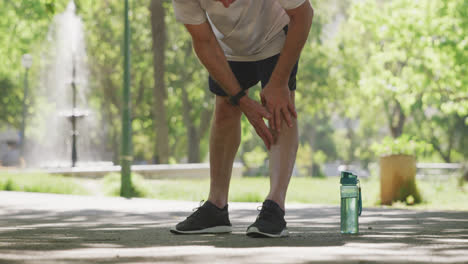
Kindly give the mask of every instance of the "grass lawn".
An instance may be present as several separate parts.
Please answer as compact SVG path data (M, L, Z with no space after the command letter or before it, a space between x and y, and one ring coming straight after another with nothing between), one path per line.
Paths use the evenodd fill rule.
M288 191L288 198L287 202L324 204L339 204L340 200L339 185L339 178L327 179L297 178L293 178ZM206 199L209 187L209 180L159 180L153 182L153 186L155 197L162 199L191 200L199 200ZM252 178L245 177L243 178L236 178L232 179L230 187L229 200L235 202L262 202L267 194L269 189L269 179L264 177Z
M438 180L417 181L417 186L423 197L423 203L415 205L406 205L406 203L394 203L392 207L397 208L430 209L455 210L468 210L468 182L461 187L457 178L453 178L450 180L436 181ZM137 189L141 189L140 193L145 193L144 196L164 200L180 200L199 201L207 198L209 183L209 179L194 179L154 180L150 181L139 178L133 182ZM300 203L338 205L340 204L340 190L339 178L292 178L287 197L287 203ZM267 194L269 187L269 179L265 177L257 177L253 178L245 177L232 179L230 189L229 200L233 202L262 202ZM363 202L364 207L380 206L380 186L378 178L361 179ZM114 194L119 193L114 190Z
M89 193L85 188L74 179L61 176L49 175L45 173L11 173L6 171L4 172L0 172L0 190L11 191L36 192L45 193L67 194L88 195Z
M35 173L13 174L0 171L0 190L70 194L86 195L97 194L96 190L101 194L111 196L118 196L120 187L120 176L116 174L111 174L100 180L88 180L88 185L74 178ZM391 207L398 208L453 210L468 210L468 183L461 185L456 177L449 180L416 181L423 198L423 203L409 206L404 203L396 203ZM133 175L133 183L135 187L135 196L165 200L178 200L199 201L207 198L209 183L207 179L146 180L137 175ZM287 198L287 203L297 203L339 205L340 201L339 178L296 178L291 180ZM229 200L233 202L262 202L267 194L269 187L269 179L265 177L257 177L253 178L245 177L232 179L230 189ZM380 187L378 178L361 179L364 207L379 206L379 199ZM93 181L94 189L90 189L89 181Z

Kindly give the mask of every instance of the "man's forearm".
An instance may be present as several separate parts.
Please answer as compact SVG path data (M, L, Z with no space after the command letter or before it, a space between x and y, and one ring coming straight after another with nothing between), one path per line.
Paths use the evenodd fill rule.
M207 40L198 40L194 39L193 43L195 52L200 60L206 68L210 74L212 78L216 80L220 85L223 90L229 95L234 95L241 91L241 88L231 69L221 48L219 44L215 38Z
M196 26L185 25L191 34L195 51L197 55L212 77L219 83L221 87L228 95L232 96L237 94L242 90L234 74L231 69L219 44L207 23ZM238 100L239 108L245 115L254 128L257 133L262 139L269 150L274 138L262 118L265 118L271 121L272 116L262 105L246 96L244 96Z
M313 10L308 0L303 5L290 12L287 11L290 16L290 20L287 37L278 62L272 74L271 79L276 81L282 84L287 85L291 72L295 64L298 60L301 52L307 40L312 22L313 14Z

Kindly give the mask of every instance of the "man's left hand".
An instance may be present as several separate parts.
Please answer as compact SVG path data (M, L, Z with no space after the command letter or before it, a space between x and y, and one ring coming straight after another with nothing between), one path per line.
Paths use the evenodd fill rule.
M275 82L269 82L262 91L260 95L262 103L273 116L273 122L271 122L272 129L279 132L281 127L283 117L289 127L293 126L292 118L297 118L297 115L294 104L291 99L290 92L288 85L281 85Z

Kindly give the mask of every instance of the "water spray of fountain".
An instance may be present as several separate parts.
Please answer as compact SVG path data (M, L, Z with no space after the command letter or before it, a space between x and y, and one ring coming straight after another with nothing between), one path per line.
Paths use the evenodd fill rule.
M71 167L98 164L103 158L103 149L98 146L103 142L104 128L98 121L98 117L88 104L89 89L88 82L89 70L88 72L83 21L77 14L74 2L70 1L65 11L55 16L48 33L46 43L46 48L42 55L41 61L40 94L37 104L38 108L37 115L34 120L36 129L32 130L32 138L38 143L31 147L29 159L32 166L49 167Z

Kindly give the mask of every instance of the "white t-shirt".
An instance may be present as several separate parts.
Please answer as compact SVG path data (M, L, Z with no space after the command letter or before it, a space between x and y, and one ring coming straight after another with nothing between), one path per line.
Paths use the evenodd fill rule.
M238 0L231 4L229 8L225 8L221 2L213 0L172 0L173 3L176 20L182 23L196 25L201 24L208 20L228 60L233 61L255 61L264 59L280 53L284 44L285 36L283 29L289 22L289 17L284 10L294 9L302 4L307 0Z

